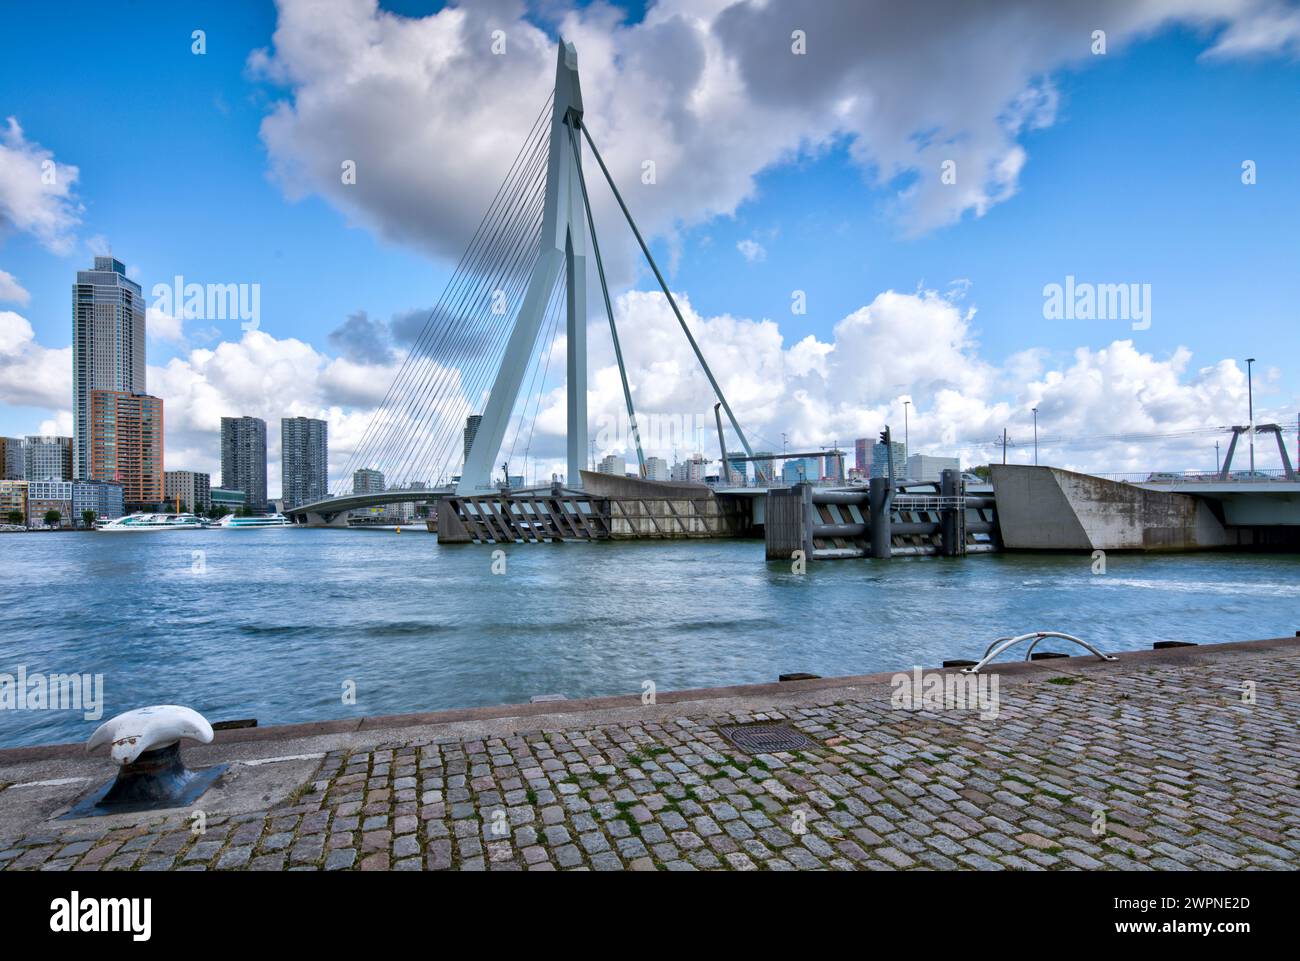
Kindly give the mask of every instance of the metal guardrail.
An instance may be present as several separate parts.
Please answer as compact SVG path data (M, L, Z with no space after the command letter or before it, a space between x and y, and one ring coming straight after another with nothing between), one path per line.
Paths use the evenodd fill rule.
M759 482L754 478L747 477L743 481L739 480L728 481L724 479L694 482L692 483L703 483L712 488L725 490L732 489L751 489L756 490L787 489L797 482L783 480L779 478L766 482ZM833 481L819 478L806 481L816 489L843 489L860 487L865 490L865 485L854 482L844 481Z
M1087 642L1074 636L1054 631L1038 631L1015 636L1001 637L992 642L981 660L973 666L961 668L961 674L976 674L991 661L1006 650L1026 640L1033 639L1026 653L1025 660L1030 661L1034 649L1042 640L1053 637L1068 640L1080 645L1103 661L1115 661L1119 659L1100 651Z
M1199 472L1184 474L1172 472L1100 473L1092 476L1125 483L1170 485L1240 483L1271 483L1284 482L1288 480L1286 473L1283 469L1252 470L1233 471L1227 480L1222 480L1217 472Z
M964 509L966 505L966 498L962 496L918 495L898 494L893 498L892 505L896 510L923 511L935 511L951 509Z

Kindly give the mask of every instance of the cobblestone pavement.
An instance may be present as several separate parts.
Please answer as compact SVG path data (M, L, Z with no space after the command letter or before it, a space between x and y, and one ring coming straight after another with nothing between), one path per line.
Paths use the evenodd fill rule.
M0 843L0 866L7 870L56 869L169 870L489 870L1103 869L1288 869L1300 863L1300 699L1289 683L1300 668L1300 650L1284 650L1203 664L1139 666L1114 671L1044 670L1003 680L1000 717L986 722L966 711L915 712L890 708L889 685L834 689L764 713L716 714L701 700L687 715L656 720L653 705L635 720L489 739L397 742L364 752L326 753L310 783L275 809L211 820L200 836L181 818L116 830L86 822ZM813 740L809 748L791 753L748 757L717 733L718 725L782 719ZM1256 681L1253 705L1243 695L1243 681Z

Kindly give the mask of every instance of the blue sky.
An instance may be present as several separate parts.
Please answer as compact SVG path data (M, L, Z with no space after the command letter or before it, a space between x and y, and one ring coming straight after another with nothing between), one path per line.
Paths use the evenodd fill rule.
M1257 404L1285 411L1300 391L1294 370L1300 279L1300 66L1288 55L1203 59L1211 34L1173 25L1104 56L1070 63L1049 74L1059 99L1051 125L1016 136L1027 157L1013 196L953 224L913 233L899 211L898 193L917 173L882 179L852 159L845 134L756 172L756 191L732 212L682 226L672 249L661 231L654 248L674 269L671 282L701 315L777 319L787 348L808 335L830 343L837 322L886 291L947 290L956 279L970 282L961 305L977 308L969 330L982 359L994 365L1032 347L1060 356L1132 337L1138 350L1163 360L1181 346L1192 352L1192 369L1228 358L1259 357ZM0 59L3 117L15 117L27 139L81 170L75 193L83 208L66 254L12 227L0 235L0 266L30 293L29 303L8 306L26 318L43 348L65 348L70 338L69 285L102 237L146 289L177 274L202 283L260 279L264 330L333 353L328 334L356 310L380 319L434 302L450 264L415 244L399 242L310 189L295 201L276 180L259 129L273 102L294 93L249 71L249 52L271 47L278 11L263 3L169 4L137 2L109 11L97 4L23 5L8 9ZM1151 329L1134 333L1124 321L1045 321L1042 287L1069 274L1081 280L1152 284ZM240 336L238 320L190 329L187 343L150 342L151 366ZM52 415L48 408L10 404L0 408L0 434L30 434ZM792 289L809 291L809 312L799 317L788 310ZM748 263L736 246L747 239L762 244L763 260ZM417 15L442 6L390 2L386 8ZM192 55L190 31L206 29L207 55ZM1241 184L1241 162L1258 164L1258 184ZM650 290L653 280L642 271L637 286Z
M1023 140L1030 157L1017 195L980 217L909 240L887 216L891 190L866 188L859 173L838 150L819 161L771 170L761 178L761 193L735 220L692 232L718 241L711 251L694 249L680 275L682 286L709 296L709 308L765 317L777 313L791 284L785 275L814 278L827 300L807 330L816 334L880 290L945 285L954 278L969 278L983 345L996 355L1031 347L1100 346L1125 333L1123 324L1047 324L1041 317L1042 285L1071 273L1082 279L1114 278L1153 284L1158 312L1142 347L1167 351L1183 343L1199 354L1268 356L1284 367L1288 346L1297 346L1300 245L1300 167L1300 73L1294 64L1197 65L1200 45L1177 33L1146 45L1141 56L1118 57L1101 67L1070 73L1061 79L1063 106L1058 123ZM734 270L735 240L775 227L779 237L764 243L768 260L741 285L708 283ZM1239 177L1242 158L1255 159L1263 172L1256 187L1244 188Z
M117 17L96 17L96 31L64 30L70 14L54 7L25 8L23 43L7 51L0 68L3 89L19 95L6 105L30 137L81 168L80 194L86 206L80 237L106 237L115 256L135 268L145 291L179 273L202 283L227 278L262 277L262 312L278 330L324 345L326 335L350 310L365 307L382 312L429 302L443 266L376 241L363 230L349 229L345 220L318 199L290 202L268 178L258 127L268 103L267 86L246 80L245 62L251 49L268 45L276 20L271 4L134 4ZM84 243L66 257L53 257L31 237L8 237L0 253L1 262L34 295L28 315L42 340L52 346L67 344L71 334L69 284L92 256ZM205 24L208 53L192 55L190 33ZM54 60L81 66L46 74L43 66ZM221 333L237 338L239 325L231 321ZM162 349L149 358L156 365L166 353ZM40 85L25 81L42 74Z

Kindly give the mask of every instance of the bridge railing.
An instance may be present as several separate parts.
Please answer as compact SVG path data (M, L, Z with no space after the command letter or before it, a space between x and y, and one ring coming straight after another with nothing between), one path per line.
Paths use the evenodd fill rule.
M780 478L767 482L759 482L753 477L740 481L728 482L724 480L709 483L709 486L720 489L755 489L759 490L778 488L783 489L792 487L799 482ZM859 489L866 490L868 485L866 479L840 480L832 480L824 478L806 480L815 489ZM938 481L915 481L900 476L896 478L899 487L924 487L937 488Z
M896 510L919 511L938 511L952 509L965 509L967 498L963 496L920 495L906 494L897 494L893 500L892 505Z
M1214 471L1103 473L1092 475L1102 478L1126 483L1170 485L1233 483L1272 483L1287 481L1286 471L1279 469L1233 470L1226 481L1220 478L1220 474Z

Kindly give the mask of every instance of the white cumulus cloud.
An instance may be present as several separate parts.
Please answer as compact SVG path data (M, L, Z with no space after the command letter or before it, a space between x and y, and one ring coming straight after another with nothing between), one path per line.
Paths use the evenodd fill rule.
M913 5L885 0L736 0L660 0L634 25L601 3L554 14L554 27L579 50L586 122L644 231L672 238L681 227L732 213L754 193L756 176L765 168L845 142L869 182L896 187L898 223L904 232L919 233L985 212L1014 194L1030 156L1019 140L1025 132L1056 123L1059 102L1053 74L1105 62L1091 52L1093 31L1106 31L1108 57L1171 25L1190 27L1207 36L1207 57L1294 54L1300 30L1300 9L1272 0L1013 0L991 5L948 0ZM280 90L261 129L275 176L291 198L318 193L358 224L440 255L459 256L553 84L556 46L524 3L511 0L446 7L426 17L403 17L380 9L376 0L281 0L272 46L249 57L250 71ZM616 280L630 277L633 248L627 237L605 244ZM605 189L592 190L598 225L611 225L620 217ZM340 172L347 161L355 162L356 183L344 183ZM794 52L793 29L803 31L806 53ZM493 53L493 32L505 34L505 52ZM654 162L654 183L642 182L646 161ZM951 160L956 180L945 184L940 174Z
M788 344L774 320L699 315L686 295L676 295L684 317L755 450L811 449L873 436L887 424L903 435L903 402L908 399L911 450L960 456L967 467L998 459L994 441L1008 428L1014 462L1030 458L1033 407L1038 407L1041 462L1093 472L1211 467L1216 427L1242 422L1246 405L1246 372L1230 358L1198 364L1184 347L1160 357L1127 340L1058 354L1034 347L1001 360L981 356L975 336L976 311L955 293L884 291L839 321L826 341L810 336ZM211 349L192 349L148 370L150 392L165 399L167 468L209 471L218 481L220 417L250 414L267 420L271 493L279 486L279 420L287 416L316 416L330 423L331 480L344 472L401 362L365 363L322 353L304 341L251 331ZM683 458L698 449L716 456L713 392L663 295L633 290L616 299L619 328L639 331L634 342L624 342L625 361L648 454ZM0 402L50 411L40 429L71 430L71 351L39 345L25 317L0 311ZM522 427L512 423L505 438L516 470L529 450L529 475L564 471L565 391L563 380L565 342L561 334L551 345L547 388ZM590 325L589 420L598 455L622 451L634 462L634 452L616 426L625 418L622 390L605 323ZM433 464L418 478L391 475L390 480L433 479L443 465L458 470L459 427L475 403L451 396L440 411L419 424L415 412L393 414L407 437L449 431L448 464ZM1255 380L1257 420L1286 419L1297 399L1276 393L1277 370L1268 370ZM1272 466L1277 453L1262 452L1261 466Z
M0 270L0 302L9 302L24 305L28 304L30 300L30 294L17 280L13 275L4 270Z
M849 449L855 437L873 437L889 423L900 441L904 435L904 401L910 400L908 431L912 451L959 456L966 467L987 463L1002 456L994 443L1007 427L1013 463L1032 458L1033 407L1039 408L1040 461L1083 471L1122 472L1177 468L1208 469L1213 463L1214 428L1242 421L1246 404L1246 372L1229 358L1197 367L1184 347L1162 356L1140 350L1131 339L1059 354L1033 347L998 362L980 355L975 337L976 312L960 302L965 290L952 293L885 291L838 323L827 341L811 336L787 344L774 321L697 314L687 296L676 295L685 318L755 450L816 450L833 442ZM637 329L636 343L624 344L625 363L648 455L686 457L698 447L717 456L712 391L663 295L634 291L617 299L616 315L620 329ZM590 328L589 416L598 454L622 451L634 463L630 438L613 427L625 418L624 398L608 337L601 323ZM565 395L562 383L550 390L542 405L532 449L544 472L564 470ZM1266 397L1257 377L1256 402L1259 420L1281 416L1295 398ZM563 338L553 346L552 369L563 363ZM683 422L694 426L685 437L675 427Z
M149 338L170 343L181 344L185 342L182 317L152 307L146 307L146 328Z
M82 206L74 192L80 170L75 166L56 162L51 151L27 139L16 118L9 116L0 137L0 228L32 234L44 247L57 254L70 253L74 242L73 234L81 220Z
M71 348L47 349L36 340L32 326L24 317L12 311L0 311L0 401L9 405L59 409L71 407L72 375Z
M220 472L220 421L222 416L255 416L267 421L268 457L268 483L273 495L280 487L280 419L304 415L328 421L331 477L342 468L397 370L396 366L362 365L320 353L308 343L292 338L278 339L262 331L247 331L239 341L225 341L210 349L195 349L148 370L149 391L165 400L167 468L209 471L217 484Z

